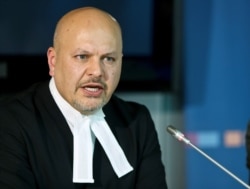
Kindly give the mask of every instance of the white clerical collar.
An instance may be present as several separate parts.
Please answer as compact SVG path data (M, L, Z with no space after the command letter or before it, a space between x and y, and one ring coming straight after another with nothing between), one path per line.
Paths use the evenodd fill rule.
M57 105L68 123L71 130L73 133L73 129L74 125L77 125L79 120L81 120L82 114L71 106L60 94L57 89L55 83L53 76L50 81L49 86L51 93Z
M112 166L118 177L121 177L129 172L133 170L133 169L127 160L125 155L122 149L113 134L110 128L104 118L105 116L102 109L98 110L95 114L87 116L81 114L76 110L66 101L63 98L59 93L55 85L54 79L51 78L49 86L52 95L56 103L66 119L69 125L74 137L73 172L73 182L86 183L94 183L93 174L93 162L94 140L94 136L96 137L102 146L110 161Z

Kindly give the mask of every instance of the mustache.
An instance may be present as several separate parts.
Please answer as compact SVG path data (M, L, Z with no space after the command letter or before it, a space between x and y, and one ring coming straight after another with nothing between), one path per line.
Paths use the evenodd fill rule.
M101 85L105 90L107 88L107 84L100 78L98 77L95 77L91 78L85 81L81 82L80 83L78 86L79 87L81 87L88 84L96 84Z

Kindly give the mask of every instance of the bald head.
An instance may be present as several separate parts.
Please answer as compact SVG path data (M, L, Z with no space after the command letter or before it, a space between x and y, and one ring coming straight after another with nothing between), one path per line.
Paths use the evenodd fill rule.
M70 36L70 37L74 36L74 32L78 32L86 30L93 30L97 31L100 30L105 31L110 34L114 36L121 47L122 49L122 38L121 29L119 24L114 17L113 17L108 13L104 11L94 7L85 7L81 8L75 9L69 12L62 17L57 24L56 29L54 35L54 47L57 47L59 43L63 42L65 39L65 37Z

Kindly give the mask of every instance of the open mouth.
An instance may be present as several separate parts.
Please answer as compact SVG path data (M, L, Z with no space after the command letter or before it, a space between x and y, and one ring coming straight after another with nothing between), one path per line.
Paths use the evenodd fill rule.
M104 89L104 87L102 85L98 84L89 84L82 87L83 90L84 88L84 93L88 95L86 96L96 97L100 96L102 93Z

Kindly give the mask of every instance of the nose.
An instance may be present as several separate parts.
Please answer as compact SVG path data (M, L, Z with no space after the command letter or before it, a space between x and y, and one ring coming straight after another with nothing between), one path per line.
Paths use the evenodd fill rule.
M89 62L87 70L87 74L90 76L101 77L103 73L103 69L102 65L103 66L101 61L96 59L93 59Z

